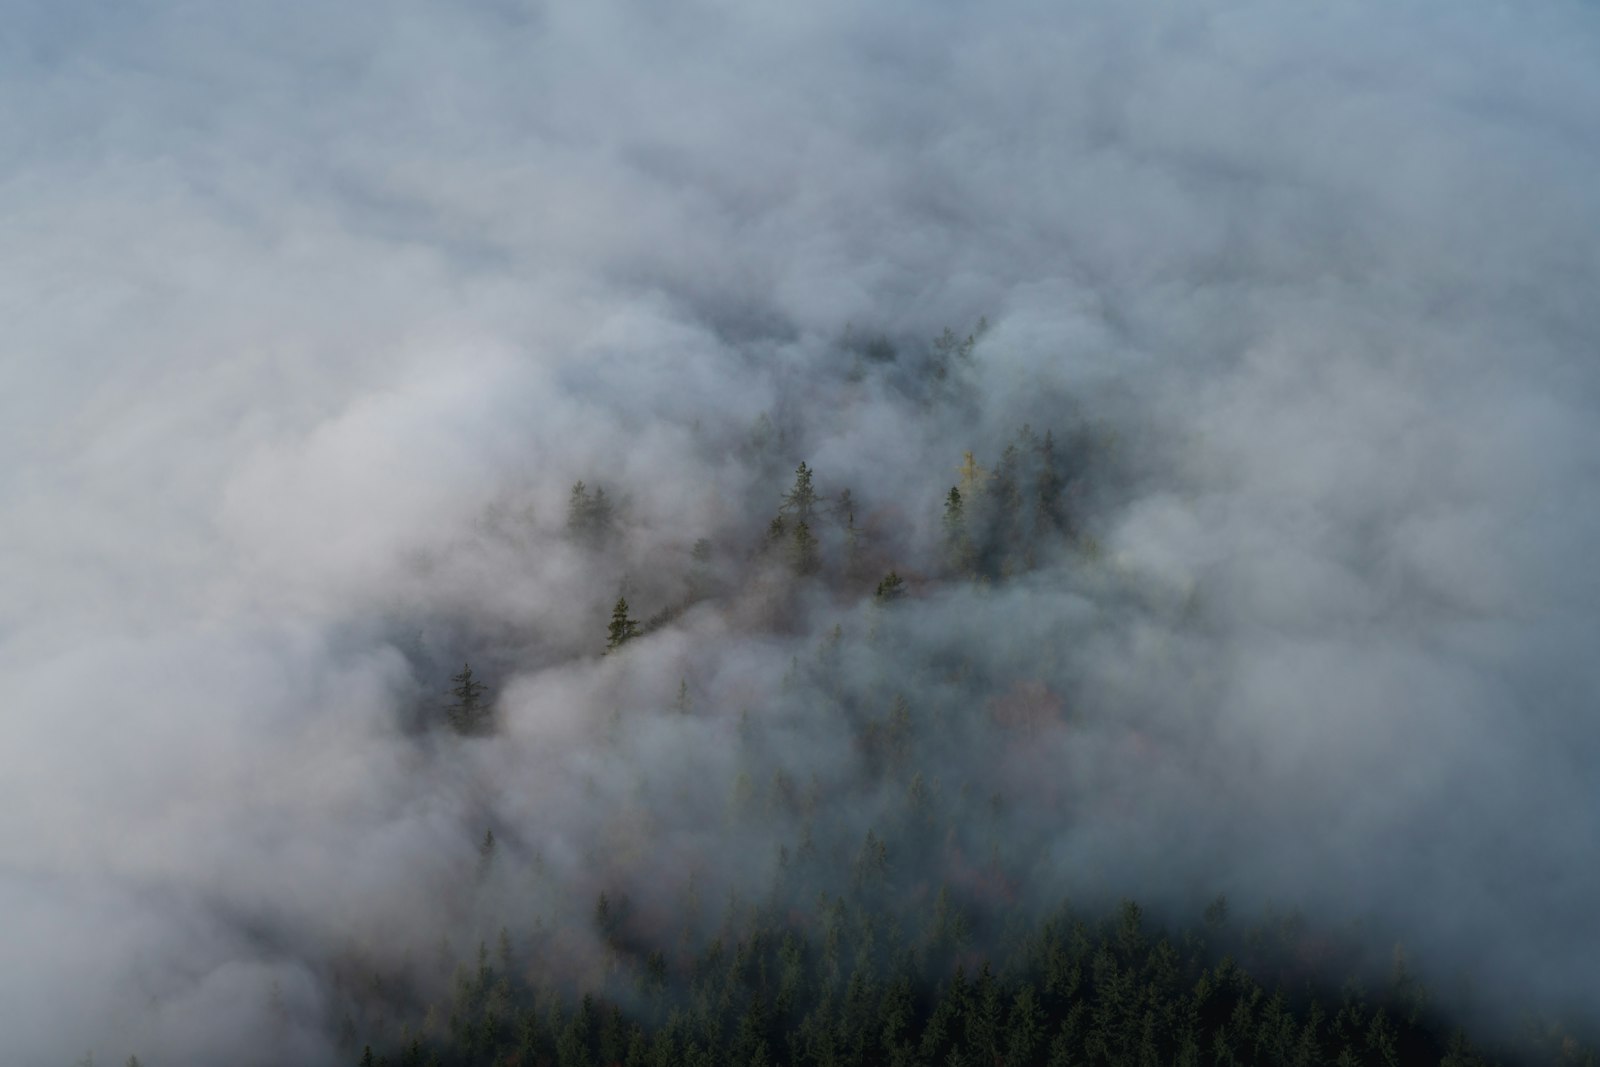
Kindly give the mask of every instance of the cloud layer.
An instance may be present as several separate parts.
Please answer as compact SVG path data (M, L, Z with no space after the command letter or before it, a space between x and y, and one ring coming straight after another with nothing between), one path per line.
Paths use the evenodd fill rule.
M1600 1016L1590 904L1600 890L1597 693L1600 406L1600 192L1600 22L1583 5L1186 5L717 5L355 4L200 5L150 0L99 10L16 4L0 82L0 285L10 298L0 375L0 662L8 738L0 757L0 1027L18 1064L137 1052L151 1063L334 1061L342 960L411 967L444 938L472 938L538 870L550 910L584 909L629 854L758 889L787 817L729 828L727 800L741 773L817 781L849 833L871 823L847 722L786 675L839 623L861 640L838 676L865 694L884 665L867 608L782 599L745 561L798 461L860 496L883 563L927 572L937 554L939 504L969 448L989 465L1022 421L1079 434L1084 532L1100 550L1049 555L1029 577L985 592L927 585L886 645L1069 694L1075 726L1014 767L971 767L946 750L949 785L1005 774L1058 791L1016 800L1000 831L1046 843L1025 892L1122 892L1178 904L1217 891L1410 930L1440 972L1463 969L1491 1002L1510 990ZM505 730L494 742L451 745L418 730L464 658L489 673ZM597 656L619 588L646 613L678 601L696 579L721 591L616 659ZM579 478L608 488L626 521L603 559L564 538L567 490ZM988 316L971 368L935 388L918 361L946 325L962 331ZM487 825L503 840L502 884L474 885L475 843ZM688 551L702 537L716 547L710 574L692 575ZM762 744L738 746L740 712L762 718ZM660 717L682 679L697 713ZM914 712L946 699L906 681Z

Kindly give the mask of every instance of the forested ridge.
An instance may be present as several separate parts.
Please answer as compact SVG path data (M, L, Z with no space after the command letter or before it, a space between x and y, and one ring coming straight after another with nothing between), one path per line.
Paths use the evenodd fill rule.
M658 872L679 894L634 901L627 886L648 882L653 814L639 807L618 811L589 861L612 872L590 907L480 940L475 960L456 965L448 996L427 1001L375 983L353 997L366 1011L344 1018L343 1045L360 1066L386 1065L862 1065L1469 1064L1600 1062L1557 1025L1528 1023L1516 1042L1469 1040L1470 1022L1438 1007L1397 943L1380 974L1359 929L1319 929L1291 910L1239 920L1219 896L1199 913L1151 919L1137 902L1095 892L1085 906L1050 900L1049 884L1027 884L1030 856L1074 810L1046 756L1079 717L1048 635L1019 630L1003 659L966 655L959 636L918 630L919 602L959 587L992 592L1050 562L1091 567L1099 552L1084 512L1109 436L1082 423L1039 430L1022 425L986 467L971 450L953 456L932 550L897 560L895 531L871 511L872 494L834 485L803 460L748 544L697 538L686 555L681 599L649 605L619 594L595 652L615 657L703 601L760 594L759 623L781 633L804 610L839 617L779 680L771 705L803 716L820 701L847 723L857 777L802 780L784 770L782 716L744 707L723 737L740 753L723 810L711 814L718 843L698 868L765 866L771 873L764 892L706 899L696 870ZM585 552L605 556L627 514L596 479L574 483L567 503L566 536ZM983 325L964 341L947 331L925 354L923 403L959 403L958 375ZM445 721L461 734L491 733L490 706L469 664L454 679ZM1149 764L1180 758L1181 736L1164 736L1160 719L1128 714L1120 742ZM710 716L685 677L656 714L673 717ZM782 442L764 417L748 444L757 461ZM479 844L479 880L491 877L499 847L490 829ZM849 816L852 791L876 814L867 826ZM1139 782L1111 784L1135 805ZM864 344L868 365L896 357Z
M349 946L324 964L333 999L318 1021L353 1067L669 1067L673 1065L1023 1065L1600 1063L1595 1054L1529 1004L1518 1036L1476 1028L1455 988L1439 999L1413 971L1402 931L1305 917L1292 900L1234 915L1227 897L1171 883L1157 850L1140 883L1101 872L1118 852L1140 850L1138 813L1165 804L1204 809L1214 798L1159 785L1168 767L1205 764L1192 750L1206 723L1109 696L1084 681L1084 604L1119 580L1094 537L1096 503L1116 495L1115 435L1083 418L1016 427L986 454L954 444L931 460L949 481L918 516L880 503L874 485L844 486L793 453L804 419L758 417L735 455L753 473L741 514L679 539L671 567L629 571L630 494L597 471L570 485L560 529L566 548L608 592L589 606L596 621L576 657L624 679L662 637L703 619L790 654L708 687L699 645L671 653L677 683L651 697L582 709L570 821L581 852L554 855L523 825L487 813L457 882L439 890L436 948L386 955L381 946ZM961 412L980 327L909 350L855 338L834 396L890 380L913 412ZM468 661L404 725L424 763L495 752L504 734L493 677ZM1071 891L1060 886L1060 834L1093 814L1112 835L1076 860ZM1183 619L1199 593L1140 602L1139 610ZM1068 605L1030 614L1045 594Z

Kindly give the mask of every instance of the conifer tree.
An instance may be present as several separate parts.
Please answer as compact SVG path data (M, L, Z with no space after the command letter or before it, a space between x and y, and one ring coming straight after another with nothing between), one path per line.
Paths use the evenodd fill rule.
M592 505L592 499L584 482L580 480L573 485L569 495L567 518L567 528L569 535L578 538L585 534Z
M620 596L613 608L611 621L608 627L608 640L606 652L612 652L639 635L639 623L629 617L629 607L625 598Z
M878 584L875 591L875 599L881 603L887 603L898 599L904 595L904 581L895 571L890 571Z
M949 565L959 573L965 573L970 569L971 545L968 535L964 500L958 487L952 487L946 497L943 521L946 557Z
M784 497L779 512L792 513L799 523L808 523L817 500L812 481L812 471L803 460L796 469L794 485Z
M587 485L581 480L574 484L569 495L567 519L567 533L574 540L591 547L601 545L612 533L615 521L614 508L604 489L598 486L591 495Z
M449 722L455 731L465 735L488 732L491 722L490 716L491 710L483 698L487 688L483 683L474 680L470 664L464 664L462 672L452 677L451 681L456 683L450 692L457 700L446 708Z

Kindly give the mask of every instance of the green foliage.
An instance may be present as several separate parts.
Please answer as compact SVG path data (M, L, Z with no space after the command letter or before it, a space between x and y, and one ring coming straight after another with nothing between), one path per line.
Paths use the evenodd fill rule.
M1018 935L1006 967L981 957L968 965L946 951L915 955L903 950L919 939L915 913L908 934L897 934L886 916L894 901L871 903L869 889L851 899L827 898L800 924L760 911L675 971L658 950L637 958L639 995L616 1001L588 991L540 1012L526 989L518 1027L484 1027L495 1008L489 972L466 984L452 1033L422 1047L449 1066L496 1062L609 1063L996 1064L1080 1063L1146 1065L1217 1063L1307 1065L1326 1063L1480 1065L1486 1062L1458 1035L1396 1018L1385 1001L1272 988L1189 936L1177 940L1146 928L1140 908L1126 903L1116 918L1096 923L1067 911ZM627 951L626 917L602 893L595 907L595 926L614 951ZM884 868L885 841L869 832L857 865ZM923 924L941 922L938 908L921 916Z
M640 632L640 627L637 621L629 617L629 606L625 597L619 597L614 605L608 629L607 653L613 652L638 636Z
M780 513L792 516L799 523L804 524L810 522L817 500L817 496L813 487L813 472L803 460L796 469L794 484L784 496L780 508Z

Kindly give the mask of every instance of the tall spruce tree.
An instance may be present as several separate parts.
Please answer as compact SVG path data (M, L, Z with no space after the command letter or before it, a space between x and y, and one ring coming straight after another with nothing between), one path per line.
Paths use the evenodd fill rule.
M802 461L796 469L794 486L784 495L779 511L792 514L799 523L809 523L817 499L813 484L811 469Z
M608 630L607 654L612 652L639 635L639 625L637 621L629 617L629 607L625 597L619 597L614 606Z
M470 664L464 664L463 671L452 677L451 681L455 684L451 691L456 701L446 707L449 723L456 732L465 735L488 733L491 726L491 708L483 698L487 688L483 683L474 680Z

